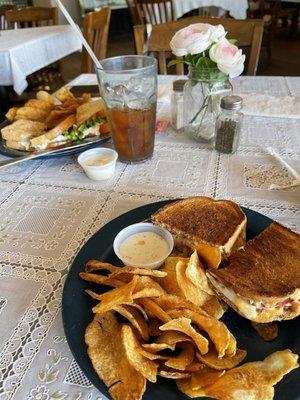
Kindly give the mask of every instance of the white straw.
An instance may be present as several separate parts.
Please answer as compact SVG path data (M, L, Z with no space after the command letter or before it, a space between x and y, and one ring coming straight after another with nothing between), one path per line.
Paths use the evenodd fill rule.
M283 160L281 156L271 147L267 147L266 151L270 154L280 162L293 176L296 180L300 180L300 174L293 168L287 163Z
M95 54L85 39L80 29L77 25L72 18L69 13L61 2L60 0L55 0L59 8L62 12L69 23L74 30L74 31L77 35L85 48L92 59L94 63L98 69L103 69L101 64L97 58Z

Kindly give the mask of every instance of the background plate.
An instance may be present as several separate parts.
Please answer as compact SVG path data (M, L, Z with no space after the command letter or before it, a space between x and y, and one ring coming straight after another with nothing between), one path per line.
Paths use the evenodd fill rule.
M103 143L107 142L112 137L108 136L101 138L96 141L92 141L91 143L87 142L87 143L79 147L72 149L64 150L63 148L58 152L54 154L44 155L43 154L43 158L53 158L75 154L76 154L94 147L96 147ZM9 157L15 158L31 154L30 152L8 148L4 143L0 134L0 154ZM10 122L6 120L0 124L0 130L6 126L10 124ZM66 146L70 146L69 142ZM76 142L77 145L80 142Z
M96 302L83 292L88 288L99 291L100 286L91 284L80 279L78 273L83 270L87 261L91 259L97 259L120 265L120 260L115 256L112 246L114 238L120 230L131 224L143 221L148 218L162 206L173 200L167 200L143 206L130 211L114 219L99 230L81 249L73 262L65 283L62 300L62 315L66 337L70 348L76 361L89 380L104 394L109 397L106 387L94 371L87 355L84 339L84 334L86 327L93 317L91 309ZM275 351L288 348L296 353L300 353L300 318L289 321L279 322L279 334L276 340L269 343L260 338L249 322L229 308L222 319L235 336L239 347L248 351L246 361L262 360L268 355ZM188 398L178 390L174 381L161 378L158 378L158 383L154 384L147 382L147 389L142 400L187 400ZM275 400L300 400L300 368L286 375L280 383L275 386ZM251 239L271 224L272 220L254 211L243 208L248 220L247 227L247 239Z

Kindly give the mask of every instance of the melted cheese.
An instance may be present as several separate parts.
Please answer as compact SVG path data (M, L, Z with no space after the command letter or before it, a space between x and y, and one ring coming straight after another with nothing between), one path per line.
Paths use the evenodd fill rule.
M243 222L239 225L237 227L234 233L233 234L229 239L224 246L221 247L221 252L226 254L230 253L231 250L234 244L238 238L244 228L246 224L246 217Z

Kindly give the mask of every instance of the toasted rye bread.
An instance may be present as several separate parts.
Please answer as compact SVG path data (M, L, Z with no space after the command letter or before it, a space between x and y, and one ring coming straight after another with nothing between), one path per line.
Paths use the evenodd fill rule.
M79 126L95 116L104 117L102 118L106 117L106 109L103 100L99 99L99 100L84 103L77 108L76 113L76 122L77 126Z
M208 271L207 275L218 293L225 301L243 315L257 322L269 322L275 320L295 318L300 312L300 267L299 263L300 257L300 235L275 222L246 244L244 248L231 255L228 260L229 265L216 271ZM256 315L249 316L245 302L254 306L263 303L265 307ZM293 306L283 312L284 305L287 300L293 300ZM232 294L237 297L232 298Z
M225 200L216 200L206 197L198 196L177 201L167 205L156 212L152 217L153 223L161 226L169 230L174 236L176 245L180 247L184 246L188 249L188 253L192 253L196 249L199 255L206 263L208 267L217 268L223 258L225 258L230 254L232 250L244 246L245 240L246 218L242 210L236 203Z

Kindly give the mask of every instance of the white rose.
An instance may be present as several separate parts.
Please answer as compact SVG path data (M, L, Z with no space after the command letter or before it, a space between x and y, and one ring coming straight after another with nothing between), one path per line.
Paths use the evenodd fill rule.
M178 31L173 37L170 43L171 51L172 49L173 54L179 57L185 56L189 54L193 55L202 53L209 48L211 44L225 37L226 33L222 25L214 26L209 24L201 23L197 23L188 26Z
M243 71L244 69L245 55L242 54L242 50L239 50L237 46L230 44L227 39L224 39L218 43L214 44L209 51L209 55L212 61L216 62L220 71L228 75L232 78L239 76Z

